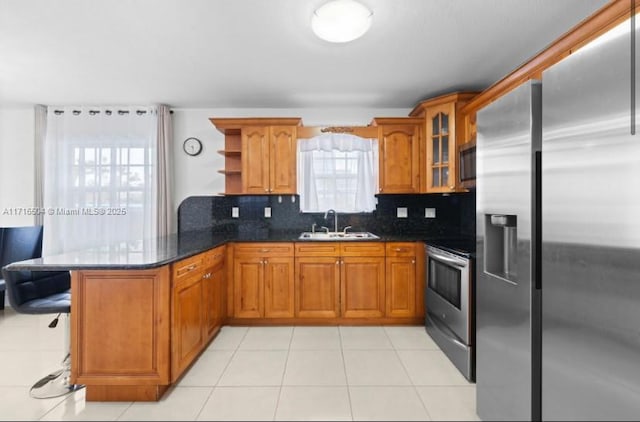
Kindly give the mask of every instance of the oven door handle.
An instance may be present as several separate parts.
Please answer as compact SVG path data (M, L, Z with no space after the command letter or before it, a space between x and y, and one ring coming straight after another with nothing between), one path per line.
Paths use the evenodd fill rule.
M467 347L450 328L441 322L436 318L427 313L427 318L431 324L441 332L445 336L452 342L459 346L463 348Z
M429 256L434 259L439 261L453 265L459 268L465 268L468 264L464 261L459 260L451 258L431 252L429 252Z

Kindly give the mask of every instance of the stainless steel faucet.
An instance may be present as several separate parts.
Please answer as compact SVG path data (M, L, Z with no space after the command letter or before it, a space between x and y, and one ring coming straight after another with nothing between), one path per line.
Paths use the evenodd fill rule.
M326 220L330 212L333 212L334 216L334 232L337 233L338 231L338 215L336 211L332 209L330 209L325 212L324 219Z

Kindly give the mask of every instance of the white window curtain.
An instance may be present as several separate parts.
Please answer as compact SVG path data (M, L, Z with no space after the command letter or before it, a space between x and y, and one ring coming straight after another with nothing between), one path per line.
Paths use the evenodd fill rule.
M348 134L338 133L327 133L308 139L299 139L297 144L298 166L298 189L300 197L300 211L305 212L323 212L330 208L340 212L370 212L376 209L376 195L378 188L378 139L367 139Z
M48 107L43 159L44 173L44 227L43 254L47 255L124 242L138 242L157 235L158 231L157 199L158 195L158 107Z
M47 129L47 107L43 105L36 105L34 108L35 121L34 122L34 206L39 209L43 209L44 204L43 191L44 193L43 184L44 180L43 175L43 151ZM35 212L34 219L34 225L44 225L44 214Z
M156 199L157 215L157 236L163 236L175 232L177 228L173 224L176 220L173 205L173 198L172 194L173 188L173 167L171 151L173 147L173 128L170 108L166 105L157 105L157 195Z

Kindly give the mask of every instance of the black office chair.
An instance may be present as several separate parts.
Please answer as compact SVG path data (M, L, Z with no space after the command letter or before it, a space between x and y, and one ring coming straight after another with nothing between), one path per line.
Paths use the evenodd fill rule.
M37 258L41 257L43 228L40 226L28 226L24 227L4 227L0 228L0 269L10 263L20 261ZM4 309L6 284L0 273L0 309Z
M2 273L5 280L9 303L16 312L27 314L58 314L48 327L54 328L57 324L60 314L66 314L66 353L62 363L62 368L38 380L30 389L30 395L35 398L48 398L57 397L77 390L85 386L70 384L69 322L70 304L70 273L66 271L16 271L3 268ZM12 257L10 262L33 258L14 259L23 252L38 251L36 255L40 256L42 237L42 229L22 228L6 228L3 236L2 253Z

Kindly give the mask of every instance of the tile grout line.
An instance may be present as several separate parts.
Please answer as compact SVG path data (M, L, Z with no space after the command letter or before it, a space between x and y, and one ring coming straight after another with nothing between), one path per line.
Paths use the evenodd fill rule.
M296 326L292 326L291 334L288 347L286 351L287 352L285 362L279 388L278 397L276 401L276 405L273 412L272 421L276 420L277 413L280 402L285 374L287 369L291 346L295 332Z
M198 420L203 411L207 404L210 400L226 370L227 370L231 362L235 356L238 350L240 345L247 335L249 330L247 326L247 329L242 337L238 342L232 354L224 368L221 372L216 382L212 387L209 395L202 405L199 411L194 420ZM207 348L211 346L216 339L214 338ZM222 330L221 328L216 337L220 335Z
M384 329L385 334L389 340L398 359L401 365L404 370L406 375L411 383L411 385L421 404L426 413L429 420L433 420L431 415L419 392L418 393L417 387L410 375L408 370L399 353L399 350L393 342L387 331L386 326ZM427 335L426 331L424 335Z
M129 409L133 406L134 402L130 402L128 406L119 414L115 420L118 421L123 420L122 418Z
M354 420L353 409L353 405L352 403L350 385L346 368L346 360L344 354L344 345L342 341L342 333L341 326L337 326L338 330L339 338L340 348L343 364L343 369L345 377L347 392L349 403L349 408L352 422Z

